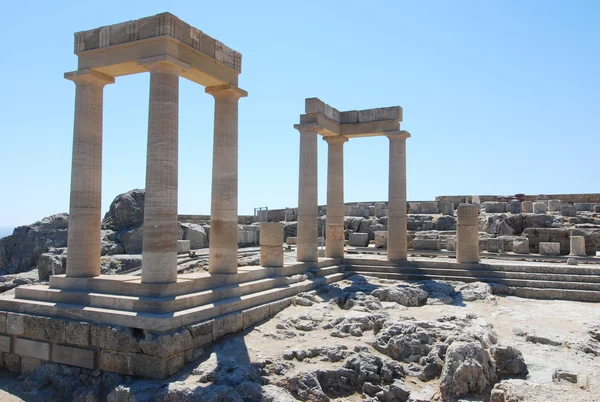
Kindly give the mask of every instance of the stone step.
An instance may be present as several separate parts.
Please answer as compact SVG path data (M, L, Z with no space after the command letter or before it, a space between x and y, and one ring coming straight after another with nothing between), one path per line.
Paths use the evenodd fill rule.
M358 259L346 258L343 263L348 266L359 266L366 265L371 266L394 267L417 268L436 268L459 269L479 269L521 272L548 273L582 275L595 275L600 276L600 265L594 265L589 266L583 264L576 266L572 266L564 264L542 264L526 263L520 264L516 262L511 263L493 264L486 263L485 260L478 264L460 264L453 261L436 261L435 259L419 260L411 260L403 262L402 265L395 265L386 260L376 259Z
M507 271L489 268L465 270L467 269L443 268L425 267L421 268L405 267L391 267L377 266L361 265L351 267L355 270L367 270L370 272L410 273L417 274L422 273L442 275L451 274L465 276L484 276L492 278L520 279L529 280L540 280L549 281L570 282L600 283L600 275L584 275L557 273L545 273L514 271Z
M445 274L430 274L425 271L417 274L410 273L388 272L373 272L365 270L353 268L348 270L348 273L352 272L363 275L372 276L388 279L403 280L417 280L434 279L448 281L452 281L473 282L478 281L490 283L497 283L515 287L548 288L563 289L582 290L600 292L600 284L592 283L547 281L539 280L527 280L499 278L492 278L485 276L465 276L457 275L449 271Z
M329 275L317 277L290 285L285 285L237 297L233 297L204 305L173 312L165 313L137 312L86 306L80 304L58 303L15 298L11 296L0 296L0 310L14 312L87 321L93 321L106 324L145 329L157 332L166 332L187 325L208 320L223 315L243 310L290 297L299 293L311 290L323 285L344 279L345 273L340 272Z
M44 285L24 286L16 289L15 297L21 299L44 301L49 302L75 304L108 309L131 311L161 313L172 312L212 303L216 301L258 292L287 284L287 277L272 277L244 283L227 285L210 290L169 297L127 296L115 294L90 292L81 290L54 289Z
M540 299L556 299L589 302L600 302L600 292L594 291L563 289L544 288L544 289L525 287L519 287L514 289L514 295L518 297Z
M336 273L344 272L346 268L344 265L332 265L334 266L325 267L317 269L309 269L308 272L310 272L316 276L324 276Z

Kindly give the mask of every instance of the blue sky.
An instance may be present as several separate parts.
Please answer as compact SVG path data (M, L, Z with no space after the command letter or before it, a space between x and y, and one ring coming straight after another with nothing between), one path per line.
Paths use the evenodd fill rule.
M600 127L600 1L303 1L243 2L153 1L54 2L24 1L5 3L1 52L0 72L3 79L0 100L0 226L27 224L53 213L68 211L74 96L75 84L62 78L64 72L76 70L72 33L168 11L243 54L240 85L250 96L240 101L239 128L239 213L252 213L254 207L280 208L297 205L299 133L293 129L308 97L317 97L341 110L400 105L405 109L402 127L413 134L407 143L408 199L425 200L444 194L487 194L600 192L597 164ZM144 186L149 75L118 77L116 84L105 87L104 132L103 211L118 193ZM200 86L182 79L180 86L180 128L179 213L210 213L213 100ZM388 143L386 138L353 139L345 145L345 201L387 200ZM326 142L319 141L319 202L326 203Z

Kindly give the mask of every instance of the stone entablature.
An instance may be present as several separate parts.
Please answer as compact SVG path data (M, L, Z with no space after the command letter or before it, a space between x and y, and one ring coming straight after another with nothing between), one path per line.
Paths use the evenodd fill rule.
M379 108L360 110L354 110L341 112L317 98L307 98L305 101L305 114L300 115L300 125L313 125L318 127L319 134L326 136L330 136L341 135L350 138L383 135L387 132L399 131L401 122L403 117L402 108L398 106Z

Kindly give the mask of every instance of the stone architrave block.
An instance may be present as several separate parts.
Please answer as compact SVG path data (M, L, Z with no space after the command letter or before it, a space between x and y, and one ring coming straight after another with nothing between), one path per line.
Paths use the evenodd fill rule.
M450 202L439 202L438 205L439 210L440 214L444 215L453 216L454 214L454 203Z
M504 239L500 238L489 238L487 242L487 251L493 253L500 253L504 252Z
M508 206L509 208L509 212L512 214L520 214L522 211L522 204L520 201L516 200L512 201L511 201Z
M583 236L571 236L570 239L570 255L575 256L586 256L585 237Z
M369 244L369 237L368 233L353 233L349 235L349 245L355 247L367 247Z
M485 202L484 204L485 212L488 213L504 213L508 212L508 203L506 202Z
M561 210L561 206L563 205L563 201L561 200L548 200L548 211L552 212L556 212Z
M562 216L569 217L575 217L577 214L577 210L575 206L573 205L562 205L560 211Z
M191 241L189 240L177 240L177 252L178 254L189 253L191 244Z
M513 241L513 252L517 254L529 254L529 239L527 238L518 238Z
M287 237L286 242L289 245L297 245L297 242L298 238L296 237Z
M50 360L50 344L46 342L43 342L19 338L17 337L15 340L14 349L14 353L21 356L25 356L47 361Z
M533 213L533 202L531 201L523 201L521 207L523 213Z
M539 254L542 255L551 256L555 256L560 255L560 243L556 242L540 242L539 245Z
M447 239L447 250L450 251L456 251L456 241L455 237L451 237Z
M533 213L536 214L546 214L547 210L547 206L545 202L539 201L538 201L533 204Z
M387 248L388 235L388 231L376 231L374 232L375 240L374 238L376 248Z
M54 362L92 369L95 369L95 355L94 350L66 346L55 344L52 348L52 361Z
M413 249L416 250L440 250L441 248L441 240L439 239L430 239L414 238L412 244L413 242Z

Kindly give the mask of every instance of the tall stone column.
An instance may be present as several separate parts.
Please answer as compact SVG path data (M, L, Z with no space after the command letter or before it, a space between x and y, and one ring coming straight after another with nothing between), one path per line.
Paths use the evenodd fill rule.
M297 260L300 262L318 262L318 190L317 186L318 182L317 157L318 155L317 146L318 128L314 126L295 125L300 132L300 159L299 170L298 211L297 234L298 239L297 252Z
M326 235L326 257L335 258L344 258L344 216L345 212L344 201L344 177L343 154L343 144L349 140L342 136L322 137L328 144L328 161L327 196Z
M407 260L407 205L406 179L406 140L411 135L406 131L400 131L386 134L390 141L389 156L389 189L388 212L388 232L387 255L388 260L393 261L403 261Z
M177 243L179 232L177 210L178 188L178 104L180 67L168 62L157 62L146 66L150 72L150 87L145 198L143 232L142 283L168 283L177 281Z
M479 207L473 205L463 204L458 206L457 211L457 235L456 254L458 263L479 263L479 258L478 222L478 215Z
M214 274L237 274L238 216L238 99L247 96L246 92L230 84L225 85L206 88L206 93L211 94L215 99L214 132L212 176L211 215L211 229L209 239L209 273Z
M107 84L114 83L114 78L91 70L80 70L65 74L65 78L74 82L76 86L71 184L68 235L68 253L66 273L67 277L91 277L100 275L101 239L101 188L102 152L103 87Z

